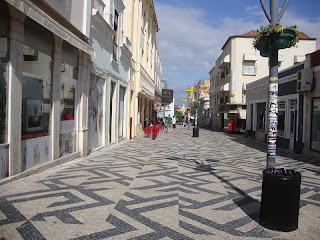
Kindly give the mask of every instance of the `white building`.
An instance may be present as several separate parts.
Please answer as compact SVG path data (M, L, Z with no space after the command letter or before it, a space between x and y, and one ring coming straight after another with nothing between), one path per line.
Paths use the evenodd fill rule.
M269 75L268 58L260 56L259 51L255 50L252 43L258 32L253 30L242 35L230 36L222 48L222 53L215 63L215 67L210 71L211 87L212 88L210 96L212 99L213 107L213 129L221 130L226 129L230 131L243 131L246 126L246 84ZM299 35L299 42L296 47L279 50L279 71L305 60L305 54L315 51L316 47L316 39L309 37L301 32Z

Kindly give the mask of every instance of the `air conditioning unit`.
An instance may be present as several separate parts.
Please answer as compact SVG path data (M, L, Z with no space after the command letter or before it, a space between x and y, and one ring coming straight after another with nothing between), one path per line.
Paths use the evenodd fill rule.
M313 84L313 69L311 68L307 69L303 69L297 72L297 92L307 92L312 90Z

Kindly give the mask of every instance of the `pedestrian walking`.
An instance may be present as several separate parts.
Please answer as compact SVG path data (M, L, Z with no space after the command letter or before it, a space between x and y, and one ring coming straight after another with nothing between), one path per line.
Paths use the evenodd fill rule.
M175 133L176 127L176 119L174 115L172 119L173 133Z
M168 131L170 134L172 127L172 118L169 113L169 116L167 118L167 125Z

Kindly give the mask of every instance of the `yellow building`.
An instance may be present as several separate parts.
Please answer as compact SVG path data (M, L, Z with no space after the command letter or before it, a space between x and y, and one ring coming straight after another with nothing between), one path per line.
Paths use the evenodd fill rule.
M154 6L153 0L124 0L124 4L126 7L124 11L124 35L128 38L132 45L132 59L130 72L130 76L129 107L129 123L131 127L127 130L131 132L130 136L134 137L143 132L144 124L152 119L152 112L157 101L160 101L159 92L161 95L161 89L162 67L156 35L159 29ZM157 93L158 99L156 96L156 91Z

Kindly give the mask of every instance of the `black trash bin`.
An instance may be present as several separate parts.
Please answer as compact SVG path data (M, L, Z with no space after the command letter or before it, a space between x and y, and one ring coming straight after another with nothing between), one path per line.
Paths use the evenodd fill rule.
M299 204L300 200L301 174L297 171L285 169L281 168L282 169L269 169L263 170L262 196L261 200L260 219L260 224L264 227L268 229L279 231L287 232L296 230L298 226Z
M193 137L199 137L199 128L198 127L196 128L197 127L193 128Z

